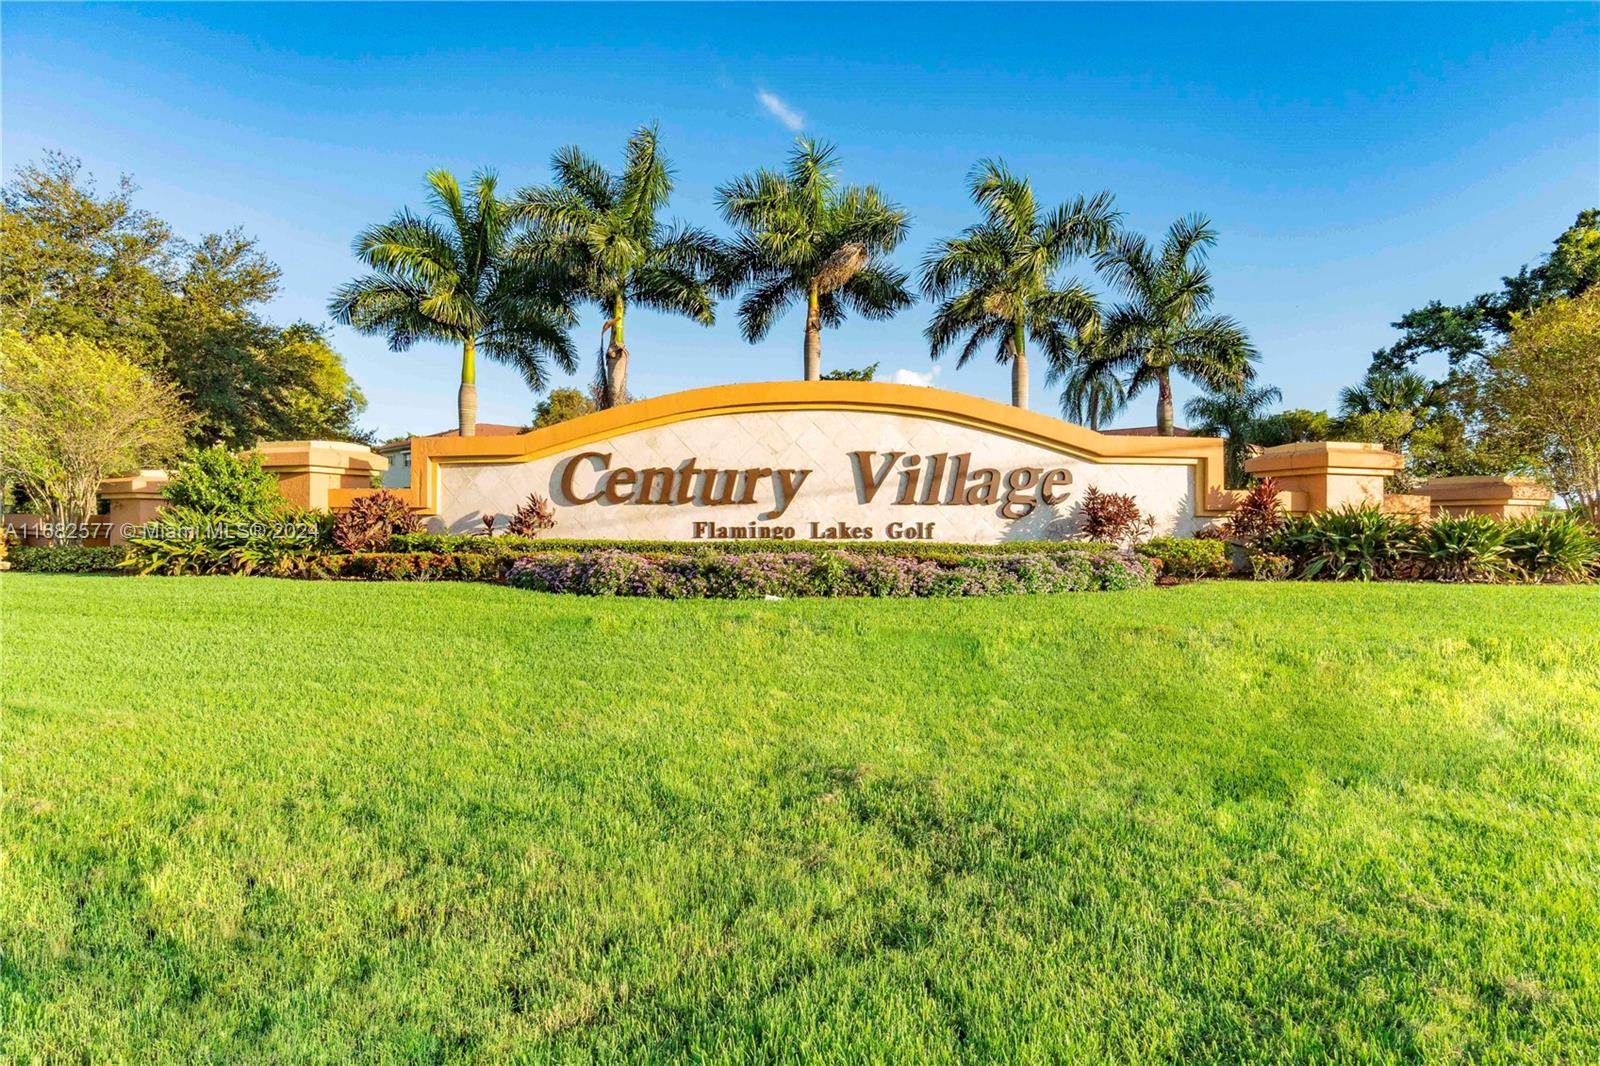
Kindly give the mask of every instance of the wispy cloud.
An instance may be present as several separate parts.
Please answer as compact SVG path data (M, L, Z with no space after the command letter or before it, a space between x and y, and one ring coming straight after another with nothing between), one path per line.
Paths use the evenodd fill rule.
M919 372L904 368L897 368L890 377L891 383L928 387L932 386L942 367L934 366L925 372Z
M758 90L756 95L759 102L769 114L791 130L797 132L804 128L805 121L804 116L786 103L778 96L765 90Z

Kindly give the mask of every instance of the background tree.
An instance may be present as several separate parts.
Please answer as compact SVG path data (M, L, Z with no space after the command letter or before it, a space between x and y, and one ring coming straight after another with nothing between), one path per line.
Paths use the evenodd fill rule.
M1600 515L1600 289L1592 289L1578 298L1552 300L1537 310L1514 319L1509 340L1486 360L1487 435L1494 441L1540 456L1558 493L1581 506L1590 517Z
M18 483L33 503L45 507L56 544L67 540L72 527L84 525L95 513L100 481L164 461L181 449L188 415L175 391L114 349L84 338L48 334L30 337L8 330L0 339L0 470L6 481Z
M1260 444L1257 434L1268 408L1282 399L1281 392L1277 387L1262 386L1233 391L1213 391L1191 399L1183 409L1192 432L1202 436L1219 436L1225 438L1225 486L1232 488L1244 487L1249 481L1244 466L1253 446Z
M109 343L136 359L161 345L153 318L165 301L174 277L173 233L164 222L132 204L137 188L125 174L110 193L101 195L78 159L48 151L41 162L20 167L0 194L0 326L29 335L56 333Z
M783 173L763 169L728 182L716 191L722 216L736 231L720 281L723 289L745 291L739 310L742 333L749 343L759 343L794 302L806 307L803 358L804 380L820 380L821 329L840 326L849 310L869 319L887 319L912 303L905 274L890 263L887 256L904 241L909 215L873 186L840 185L834 146L800 138Z
M718 241L704 230L681 225L665 226L657 218L673 190L672 169L660 151L656 127L640 127L626 143L622 173L614 175L573 145L562 149L552 157L553 184L523 190L516 199L515 213L533 227L518 240L518 252L563 277L574 296L593 301L605 316L599 365L602 407L626 403L629 351L626 345L626 313L631 304L688 317L708 327L716 321L709 279L721 262Z
M1253 361L1259 357L1243 330L1232 318L1207 313L1216 296L1205 258L1217 235L1201 215L1173 222L1160 248L1153 250L1141 235L1125 234L1100 259L1100 267L1128 297L1106 317L1107 344L1117 368L1125 374L1127 395L1131 400L1153 385L1157 392L1157 428L1160 435L1173 435L1172 374L1179 374L1208 390L1242 392L1254 378Z
M1574 223L1555 238L1553 250L1532 267L1525 266L1515 275L1503 277L1499 291L1479 295L1465 304L1450 306L1437 300L1405 314L1392 325L1403 332L1399 342L1372 355L1373 367L1394 371L1405 369L1425 355L1444 354L1453 368L1486 351L1510 333L1514 316L1537 308L1553 300L1581 295L1600 284L1600 209L1581 210Z
M576 388L565 387L554 389L536 406L532 429L540 429L594 412L596 407L592 399Z
M1071 258L1100 252L1112 242L1116 218L1109 192L1077 199L1047 210L1037 204L1029 181L1012 174L1001 161L981 161L969 177L969 192L985 217L958 236L938 242L923 260L921 282L925 295L939 303L925 332L934 359L964 338L958 368L986 345L993 344L997 361L1011 364L1013 406L1027 408L1029 388L1027 343L1030 336L1056 364L1070 360L1073 332L1093 321L1097 309L1092 292L1073 280L1059 281L1056 274Z
M180 263L170 295L153 317L162 341L153 361L163 376L174 383L196 416L190 427L191 444L247 448L262 440L329 438L367 440L357 421L367 403L321 328L301 321L281 328L263 319L255 310L277 295L281 273L250 238L235 230L206 236L194 245L176 242Z
M569 373L576 369L575 352L566 331L575 319L563 296L562 282L537 266L510 254L510 208L498 198L494 173L480 170L466 194L452 173L439 168L426 174L431 217L420 217L403 208L391 221L364 230L355 240L354 253L374 271L337 289L329 308L333 318L366 333L386 334L392 351L404 351L423 338L458 343L462 349L461 383L458 392L458 423L461 436L475 435L477 404L475 377L477 351L517 370L535 393L547 387L549 359Z
M1357 385L1343 387L1339 395L1341 414L1345 416L1371 414L1399 411L1415 414L1428 405L1431 399L1431 387L1423 376L1411 371L1395 371L1372 366Z
M1126 392L1115 368L1111 353L1106 348L1106 334L1097 315L1072 332L1068 361L1052 360L1047 377L1049 383L1063 382L1060 404L1063 417L1098 431L1126 406Z
M48 153L41 163L20 168L0 197L0 321L30 337L54 332L107 344L172 385L197 416L189 423L190 443L247 447L262 439L324 438L357 439L364 437L356 421L365 404L338 354L317 327L300 321L283 328L265 319L259 309L277 293L279 272L251 240L236 230L207 235L192 244L175 237L165 222L133 206L135 187L125 176L113 191L102 195L75 159Z
M1271 447L1284 444L1328 440L1333 438L1333 420L1327 412L1307 409L1293 409L1264 415L1258 420L1252 432L1255 442L1262 447Z
M880 365L877 361L865 367L854 369L835 369L822 374L821 380L850 381L873 381Z

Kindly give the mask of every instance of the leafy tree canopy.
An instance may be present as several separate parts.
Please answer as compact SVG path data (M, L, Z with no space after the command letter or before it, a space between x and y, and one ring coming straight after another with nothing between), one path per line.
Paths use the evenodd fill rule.
M597 409L592 399L576 388L564 387L554 389L536 406L532 425L533 429L540 429L592 413Z
M1581 295L1600 282L1600 208L1581 211L1575 222L1556 238L1553 250L1536 265L1523 267L1516 275L1504 277L1499 291L1480 295L1464 304L1453 306L1437 301L1403 315L1393 326L1404 334L1394 345L1374 353L1372 361L1375 368L1392 371L1404 370L1424 355L1445 354L1453 368L1486 350L1510 332L1514 315L1535 309L1554 299Z
M865 367L856 369L837 369L824 372L821 376L821 380L850 381L873 381L880 364L875 362Z
M94 514L99 483L106 478L130 473L168 458L180 449L188 415L172 388L110 346L84 338L49 334L30 336L7 330L0 338L0 441L0 477L18 483L32 502L46 510L52 524L59 527L84 523ZM54 539L65 540L72 532L58 528Z
M106 344L172 384L196 417L187 421L190 443L247 447L262 439L310 438L365 439L356 422L366 402L320 328L302 321L280 328L259 312L278 290L279 271L251 239L237 230L209 234L192 243L179 239L161 219L133 205L136 188L125 175L110 192L101 193L77 160L51 152L38 163L19 168L0 196L0 324L33 338L54 332Z

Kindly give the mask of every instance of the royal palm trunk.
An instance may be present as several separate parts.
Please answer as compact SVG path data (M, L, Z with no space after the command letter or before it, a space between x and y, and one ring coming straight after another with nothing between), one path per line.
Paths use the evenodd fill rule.
M605 355L606 367L606 378L603 398L605 407L610 408L626 402L627 391L626 384L628 365L628 352L625 345L624 329L625 301L620 295L613 299L611 339Z
M820 380L820 347L821 331L819 286L814 282L809 288L807 294L807 313L804 343L804 379L808 381Z
M1019 320L1014 324L1011 342L1012 352L1012 406L1026 410L1029 404L1029 382L1025 348L1026 332L1024 323Z
M468 338L464 341L461 383L458 392L458 432L461 437L475 436L477 406L477 398L475 382L475 339Z
M1157 431L1160 436L1174 436L1173 399L1169 370L1163 368L1157 371L1158 393Z

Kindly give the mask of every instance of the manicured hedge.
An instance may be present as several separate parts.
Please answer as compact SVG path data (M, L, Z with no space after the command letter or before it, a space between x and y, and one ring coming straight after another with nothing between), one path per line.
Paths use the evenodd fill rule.
M68 545L60 546L40 546L18 545L10 548L7 557L12 569L17 571L63 573L115 572L120 570L128 552L122 547Z
M603 550L583 553L553 552L524 556L512 563L507 579L512 586L546 592L667 598L858 597L922 597L1117 590L1148 586L1152 580L1151 568L1136 557L1096 552L1036 552L973 553L954 563L907 554L843 551L648 553Z

